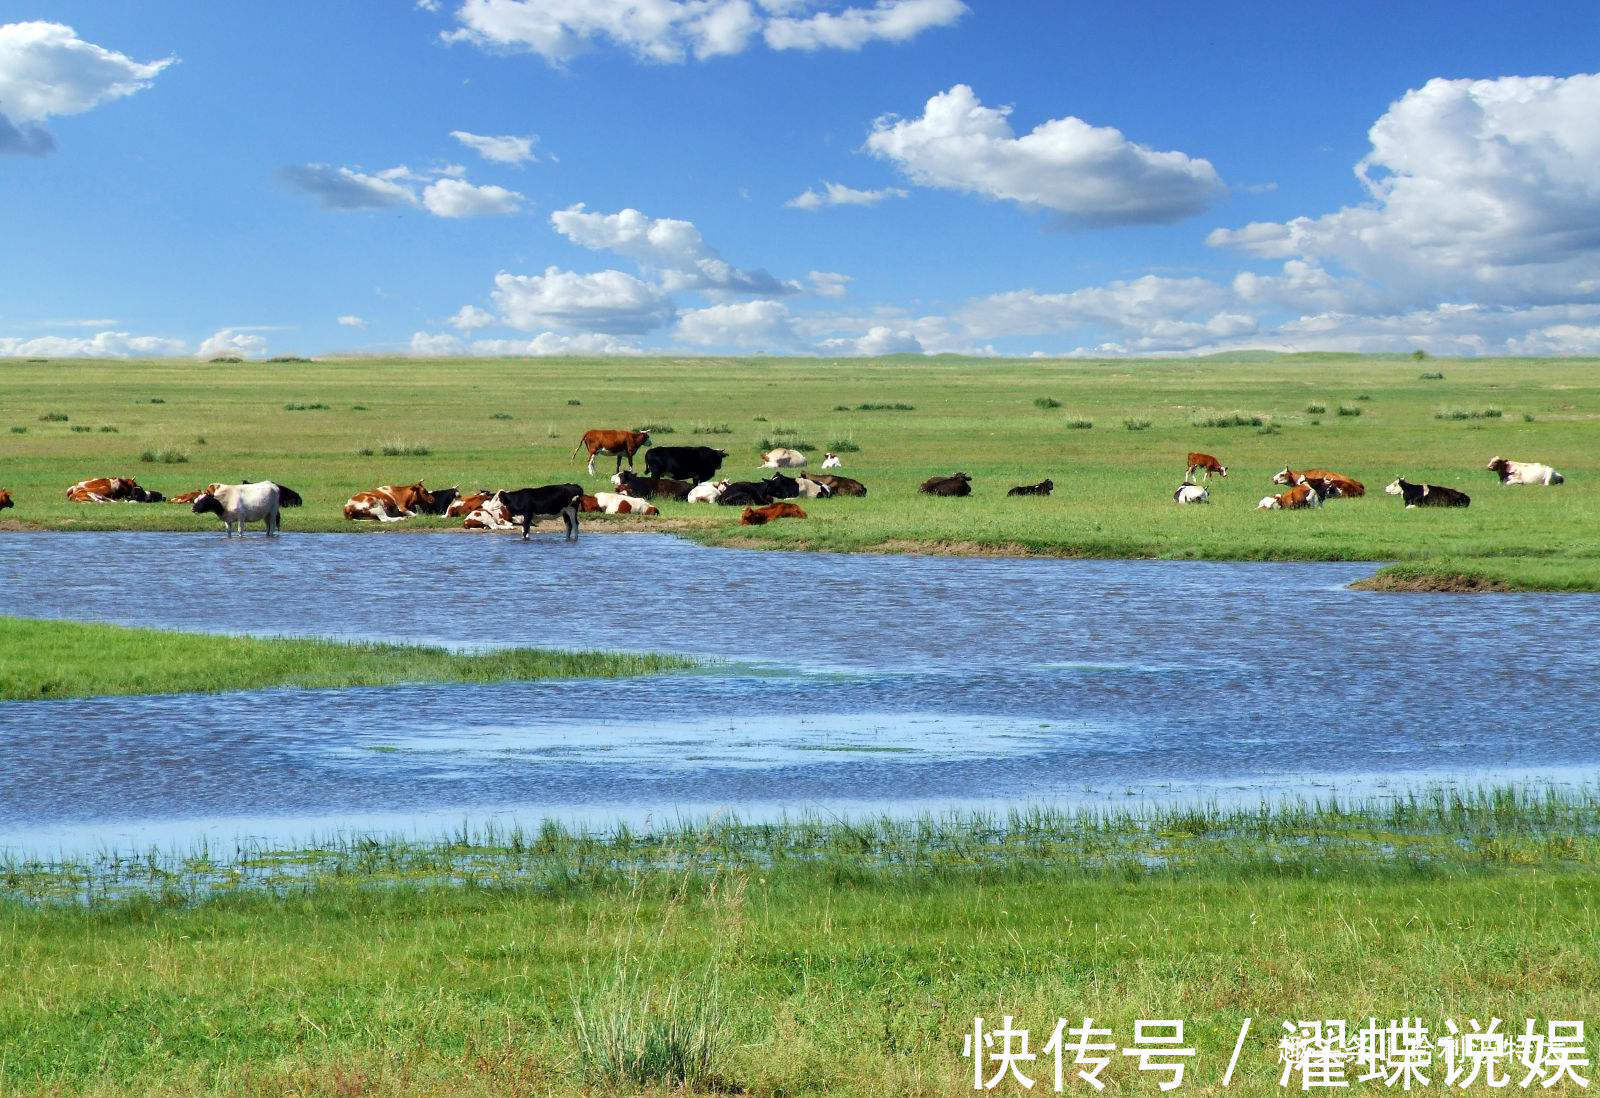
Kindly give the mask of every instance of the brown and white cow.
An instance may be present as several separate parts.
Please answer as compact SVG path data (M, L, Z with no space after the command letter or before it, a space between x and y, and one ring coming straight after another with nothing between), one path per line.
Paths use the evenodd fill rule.
M779 502L759 507L748 507L742 512L740 525L761 525L782 517L807 518L807 513L795 503Z
M622 514L659 515L659 510L646 499L621 493L598 492L592 497L600 512L613 515ZM580 500L580 512L582 508Z
M69 501L82 503L125 502L161 502L164 498L160 494L143 489L133 478L113 477L82 480L69 489L66 497Z
M497 532L520 531L521 525L512 521L503 503L496 496L492 496L481 505L464 515L463 528L469 530L484 530Z
M1273 483L1290 486L1304 482L1310 484L1324 500L1331 498L1356 498L1364 495L1364 484L1345 475L1327 470L1313 468L1297 472L1287 466L1272 478Z
M450 517L462 517L481 507L491 499L495 493L491 490L481 489L477 492L464 496L458 495L446 508L445 514Z
M1497 474L1503 486L1522 485L1558 485L1564 483L1564 476L1545 464L1530 462L1519 462L1501 458L1498 455L1487 464L1487 469Z
M15 506L11 495L8 490L0 489L0 509L11 508Z
M166 502L178 504L191 504L201 496L206 494L213 493L222 485L218 483L212 483L201 489L182 493L169 498Z
M1187 456L1187 468L1185 480L1192 482L1198 472L1204 472L1208 480L1214 473L1225 478L1227 474L1227 468L1214 456L1199 452L1190 452Z
M343 509L344 517L349 520L372 519L382 522L400 521L411 517L419 511L432 508L433 496L421 481L411 485L397 486L385 485L370 491L358 492L348 500Z
M1263 498L1258 505L1258 509L1301 509L1314 508L1321 505L1322 499L1317 491L1308 483L1300 483L1277 495Z
M634 457L638 451L651 442L649 430L639 431L592 429L585 432L572 453L575 457L580 450L586 450L588 455L587 473L591 476L596 475L594 465L595 457L600 454L617 457L616 472L621 472L622 461L625 457L631 470L634 466Z

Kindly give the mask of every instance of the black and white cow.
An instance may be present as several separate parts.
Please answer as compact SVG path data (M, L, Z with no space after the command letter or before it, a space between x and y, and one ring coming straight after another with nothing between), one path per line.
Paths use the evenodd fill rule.
M761 506L775 501L770 484L765 481L729 482L716 498L715 503L727 506Z
M1413 483L1397 477L1384 491L1388 494L1403 497L1404 505L1407 509L1426 506L1453 507L1469 507L1471 498L1463 492L1449 488L1423 483Z
M583 494L582 486L572 482L538 487L496 492L492 502L497 503L507 519L521 519L523 540L529 540L533 521L539 517L559 515L564 522L567 540L576 542L578 534L578 515Z

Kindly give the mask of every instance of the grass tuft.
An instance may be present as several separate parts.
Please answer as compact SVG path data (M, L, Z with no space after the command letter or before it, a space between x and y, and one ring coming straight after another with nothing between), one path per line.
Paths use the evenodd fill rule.
M1130 431L1141 431L1148 430L1151 426L1151 421L1147 419L1142 419L1130 418L1123 421L1124 428Z
M428 456L431 452L430 448L423 444L394 440L384 444L379 448L382 455L388 457L415 457ZM370 454L370 450L365 452Z
M637 430L641 432L648 432L653 435L668 435L675 434L676 430L671 424L665 423L648 423L640 426Z
M905 403L876 403L867 402L857 404L855 410L860 411L912 411L916 409L913 405ZM840 406L835 410L849 410L843 406Z
M860 452L862 448L849 437L833 440L829 442L826 449L830 452L839 453L855 453Z
M173 446L153 449L145 449L140 456L141 462L148 463L172 465L173 464L187 464L190 459L188 453Z
M610 982L583 994L574 994L572 1005L574 1027L580 1062L588 1081L608 1087L727 1088L715 1068L729 1042L727 1017L715 985L687 989L675 983L660 992L644 987L638 974L623 957Z
M1352 405L1340 404L1337 409L1337 414L1342 417L1358 417L1362 415L1363 409L1358 406Z
M1033 399L1033 403L1036 408L1047 410L1062 407L1062 403L1054 398L1046 396Z
M1437 371L1429 371L1419 375L1421 380L1444 380L1445 376L1443 372Z
M1267 420L1263 415L1235 412L1226 414L1197 417L1191 420L1191 426L1209 428L1262 427Z
M1306 413L1313 415L1321 415L1326 413L1327 409L1326 405L1320 402L1314 402L1307 405L1305 409Z
M1457 408L1443 409L1436 412L1434 416L1435 420L1445 420L1454 421L1503 418L1503 410L1497 407L1490 407L1481 409L1467 409Z
M690 434L699 435L727 435L733 433L733 428L725 423L701 423L693 426Z
M330 405L321 402L311 403L289 402L283 406L285 411L298 411L331 410Z
M1087 418L1070 418L1065 421L1064 426L1070 430L1085 430L1092 429L1094 425L1094 420Z
M67 422L69 418L68 414L57 412L47 412L40 415L38 418L40 422Z

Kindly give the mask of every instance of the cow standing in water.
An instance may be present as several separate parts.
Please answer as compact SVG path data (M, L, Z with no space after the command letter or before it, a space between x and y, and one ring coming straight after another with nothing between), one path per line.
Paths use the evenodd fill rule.
M268 481L234 485L222 484L196 498L191 510L196 514L213 513L223 521L229 538L233 536L235 524L242 538L246 522L263 521L269 538L279 534L281 490L278 484Z
M521 518L523 540L529 540L533 521L542 516L559 516L564 522L567 541L577 541L579 527L578 516L584 494L579 484L568 483L496 492L491 503L496 504L509 522Z

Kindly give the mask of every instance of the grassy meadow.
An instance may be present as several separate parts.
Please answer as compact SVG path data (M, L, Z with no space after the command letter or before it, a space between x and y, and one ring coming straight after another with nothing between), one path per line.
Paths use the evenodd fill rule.
M1230 1093L1265 1096L1279 1091L1276 1046L1283 1020L1420 1017L1440 1036L1446 1019L1594 1019L1600 1012L1600 804L1590 795L1492 791L1422 795L1387 804L1098 813L1037 810L1003 817L744 824L728 821L592 836L560 830L464 834L432 843L343 839L291 851L255 848L0 865L0 1092L8 1094L552 1094L953 1095L972 1092L972 1067L959 1053L975 1014L1032 1029L1034 1093L1051 1093L1044 1042L1057 1017L1093 1016L1127 1046L1135 1018L1183 1018L1195 1056L1183 1092L1215 1094L1243 1018L1254 1020ZM1107 1071L1108 1094L1158 1092L1118 1054Z
M1397 561L1410 565L1397 587L1600 590L1600 373L1597 360L1415 360L1407 356L1249 354L1233 358L1085 361L895 357L874 360L760 359L357 359L280 363L9 361L1 363L0 482L18 501L0 523L54 529L219 529L216 520L173 505L73 505L64 489L85 476L127 475L169 495L216 480L274 479L299 489L307 505L286 515L287 530L373 530L339 515L350 492L382 483L509 487L572 479L604 489L570 453L585 428L654 426L656 442L726 447L726 474L755 478L760 443L843 450L844 473L868 484L868 498L807 502L810 519L740 529L736 509L670 503L653 525L715 542L801 549L877 550L1208 559ZM1304 514L1255 511L1283 465L1329 467L1365 481L1369 495ZM1468 511L1407 511L1380 489L1397 475L1463 489L1474 497ZM1213 483L1211 506L1180 508L1170 502L1190 449L1215 453L1231 470ZM1502 488L1483 465L1494 455L1552 463L1569 478L1560 488ZM959 469L974 475L974 495L964 501L921 497L914 489L926 476ZM1057 486L1051 499L1006 499L1006 488L1050 477ZM384 530L453 527L428 518ZM650 520L620 518L605 526L651 526Z
M405 683L482 683L553 678L589 678L655 674L691 667L691 661L668 655L565 651L519 648L463 653L430 646L292 638L243 637L0 616L0 650L8 654L0 664L0 701L37 700L109 695L220 692L284 687L305 688L397 685Z

